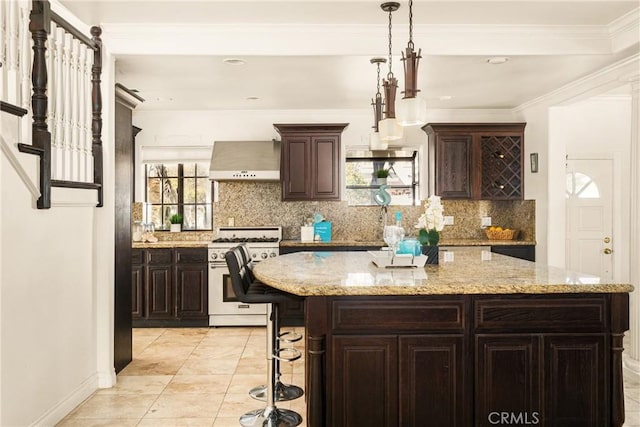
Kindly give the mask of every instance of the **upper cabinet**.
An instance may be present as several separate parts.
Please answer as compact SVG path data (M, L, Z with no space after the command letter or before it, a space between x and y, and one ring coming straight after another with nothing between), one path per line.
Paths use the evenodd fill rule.
M424 125L423 130L428 134L429 184L430 194L435 194L447 199L522 200L524 195L523 175L524 131L526 123L438 123Z
M340 149L341 133L348 124L273 124L282 137L281 152L281 173L282 201L319 200L340 200L340 175L341 160Z

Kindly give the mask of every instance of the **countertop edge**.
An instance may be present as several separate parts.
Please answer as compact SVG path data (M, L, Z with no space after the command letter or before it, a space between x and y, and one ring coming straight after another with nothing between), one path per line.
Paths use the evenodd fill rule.
M477 239L452 239L450 240L441 240L439 245L443 247L450 246L499 246L536 245L536 241L526 240L499 240ZM283 240L279 243L281 247L291 247L324 246L328 247L337 246L351 246L355 247L362 246L373 246L382 247L387 245L381 241L362 241L340 240L333 240L329 242L311 242L296 240Z
M210 242L211 241L160 241L156 242L132 242L132 249L141 249L164 248L207 248Z

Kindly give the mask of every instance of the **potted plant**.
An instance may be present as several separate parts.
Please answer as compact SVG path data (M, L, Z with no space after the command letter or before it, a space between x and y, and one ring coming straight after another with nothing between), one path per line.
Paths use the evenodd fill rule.
M377 182L379 185L383 185L387 183L387 179L389 175L389 170L387 169L382 168L377 170L376 173Z
M181 231L181 227L183 220L183 216L180 214L175 214L170 217L170 223L171 223L170 227L170 231L173 232L179 232Z
M425 201L424 206L425 210L423 214L419 217L418 222L415 227L419 230L418 235L418 239L422 245L422 253L428 255L427 264L438 264L438 246L440 237L440 233L444 227L443 207L439 196L432 195Z

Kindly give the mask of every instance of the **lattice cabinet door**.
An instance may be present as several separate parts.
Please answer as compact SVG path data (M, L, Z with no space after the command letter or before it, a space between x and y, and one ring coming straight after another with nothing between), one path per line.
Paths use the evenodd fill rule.
M523 196L523 174L522 165L523 139L522 135L500 136L488 136L482 135L481 140L482 176L481 185L481 199L498 200L521 200Z

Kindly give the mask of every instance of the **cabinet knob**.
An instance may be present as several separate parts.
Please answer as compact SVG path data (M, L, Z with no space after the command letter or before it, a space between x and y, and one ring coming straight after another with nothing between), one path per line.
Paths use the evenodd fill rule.
M498 182L493 182L492 186L501 190L505 188L505 185Z
M495 151L493 154L493 157L500 159L504 159L505 158L505 154L499 151Z
M613 252L612 249L608 248L605 248L603 252L608 255L612 253Z

